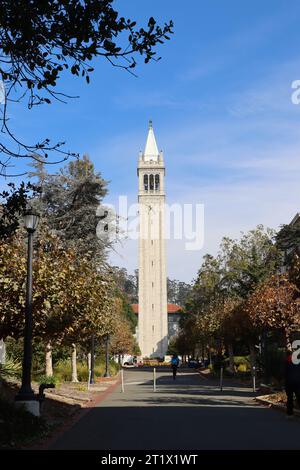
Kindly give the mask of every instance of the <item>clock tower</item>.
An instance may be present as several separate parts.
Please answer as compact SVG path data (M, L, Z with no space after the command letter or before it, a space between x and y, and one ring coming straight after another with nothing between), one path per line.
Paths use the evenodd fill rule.
M167 287L165 241L165 193L164 184L165 170L163 153L158 151L151 120L150 120L146 144L144 152L140 152L138 167L139 190L138 194L139 208L139 292L138 331L138 340L141 351L142 357L162 357L167 353L168 341L167 298Z

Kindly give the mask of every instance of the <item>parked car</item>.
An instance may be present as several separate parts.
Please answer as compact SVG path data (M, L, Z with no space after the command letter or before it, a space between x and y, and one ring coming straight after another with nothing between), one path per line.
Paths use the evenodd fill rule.
M189 359L188 362L188 367L193 368L197 368L201 367L202 363L198 360L194 359Z
M137 366L137 360L136 356L132 356L126 355L123 360L122 366L129 366L133 367Z

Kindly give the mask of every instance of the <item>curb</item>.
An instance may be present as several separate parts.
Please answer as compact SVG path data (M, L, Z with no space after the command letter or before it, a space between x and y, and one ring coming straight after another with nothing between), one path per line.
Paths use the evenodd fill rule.
M196 370L199 374L200 377L207 380L211 379L207 376L208 375L203 374L201 370L197 369Z
M270 396L268 395L261 395L263 396L255 397L255 400L261 404L268 405L269 408L272 408L278 410L282 412L286 412L286 407L284 404L280 403L275 403L268 398ZM296 410L295 408L294 412L294 416L295 415L300 417L300 410Z
M121 376L119 371L116 377L116 382L112 384L103 392L99 392L92 400L87 403L77 405L81 407L79 411L74 413L74 414L66 424L64 424L54 431L54 434L50 436L43 442L39 444L34 445L26 449L31 450L52 450L48 448L53 445L62 435L68 431L79 421L103 401L109 394L113 392L116 387L120 384L121 380Z

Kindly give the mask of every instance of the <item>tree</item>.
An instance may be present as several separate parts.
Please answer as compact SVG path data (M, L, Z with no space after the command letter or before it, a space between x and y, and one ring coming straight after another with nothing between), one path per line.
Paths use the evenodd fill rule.
M52 372L51 353L53 344L58 344L76 341L83 345L87 343L93 334L99 338L113 331L115 288L110 278L94 269L89 260L85 258L78 259L74 250L67 250L56 236L40 228L39 233L39 240L36 244L33 269L34 273L33 312L33 337L43 342L46 349L46 370L50 376ZM0 322L0 336L4 338L10 336L16 339L22 337L24 325L26 263L26 252L23 240L24 233L19 231L14 238L3 242L0 246L0 309L1 313Z
M237 296L241 298L246 298L256 287L259 283L263 281L276 271L279 261L279 253L273 241L275 232L269 228L265 228L259 224L256 228L241 236L240 240L234 240L224 237L221 246L220 254L222 267L222 283L221 281L222 290L231 295Z
M138 303L138 270L135 271L134 275L130 275L125 268L121 268L114 266L112 269L115 281L119 290L125 294L127 298L130 303Z
M89 157L85 154L82 159L70 162L57 173L50 175L46 172L43 163L39 162L32 165L34 169L29 176L37 178L37 183L41 190L41 197L34 198L34 205L37 209L48 226L55 231L67 248L75 249L78 256L88 257L99 264L104 258L105 241L98 238L96 230L99 219L97 212L107 192L107 183L98 172L95 172L94 166Z
M117 297L119 300L121 310L123 318L125 319L129 326L132 333L134 334L138 323L137 317L127 299L125 295L121 292L117 292Z
M39 193L39 188L31 183L25 184L23 181L18 188L14 183L8 183L8 189L1 192L0 195L0 239L10 238L20 226L20 218L27 206L29 198L37 196Z
M113 332L111 339L110 345L110 349L112 353L119 356L119 357L125 354L132 354L134 349L135 345L130 323L126 320L122 314L122 306L119 298L116 303L116 307L118 311L114 321Z
M179 354L184 356L186 355L190 355L194 356L197 344L199 341L199 332L198 317L194 315L183 315L180 324L180 329L178 335L174 339L173 347L177 350Z
M0 174L5 174L11 157L39 159L44 156L47 162L50 155L57 154L60 160L76 154L63 150L63 142L52 144L49 139L45 138L34 144L23 142L15 136L8 124L7 112L9 101L20 101L27 96L29 108L41 104L50 104L52 99L64 100L70 97L55 88L64 73L68 71L73 75L83 77L89 84L91 71L95 70L91 64L93 59L104 58L112 65L132 72L136 65L136 56L143 57L145 63L156 59L155 47L169 39L174 24L170 21L161 28L151 16L146 27L136 28L136 22L119 15L113 6L113 0L30 0L3 0L0 5L0 74L6 89L6 101L2 111L2 131L7 135L0 145Z
M219 329L220 335L223 339L228 349L229 363L231 372L234 372L234 343L238 340L249 346L251 365L255 366L255 347L254 347L258 334L257 330L254 325L245 306L245 301L240 301L242 300L232 298L225 301L222 307L219 311L219 316L220 324Z
M169 303L173 303L179 305L183 307L185 304L191 291L191 285L181 281L176 280L172 280L168 278L167 281L167 285L168 301Z
M279 274L271 277L257 288L248 299L246 304L246 308L251 319L256 326L262 328L266 327L275 330L281 330L284 334L286 342L286 346L290 347L290 337L292 332L299 330L300 324L300 305L299 296L300 292L296 285L290 282L287 275L280 275Z
M260 225L246 234L242 234L240 240L234 240L227 237L223 238L217 256L205 255L196 280L185 306L186 313L196 316L197 333L201 343L211 346L213 344L220 348L222 344L226 344L229 353L231 370L233 366L234 345L237 339L243 339L249 346L251 356L254 357L254 344L257 333L256 329L243 307L245 302L258 285L275 272L278 265L279 253L273 241L274 232Z
M276 242L279 250L281 250L286 253L291 252L295 252L300 256L300 227L299 223L294 225L290 224L282 225L281 228L276 235Z

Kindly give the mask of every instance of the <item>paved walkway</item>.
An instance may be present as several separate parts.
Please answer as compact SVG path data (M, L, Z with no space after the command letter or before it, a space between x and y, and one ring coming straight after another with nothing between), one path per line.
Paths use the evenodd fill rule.
M158 371L157 376L157 392L153 391L152 370L132 369L124 371L125 383L125 392L121 394L121 386L116 388L98 407L94 408L53 444L51 449L87 449L110 450L116 449L151 450L251 449L300 449L300 419L288 422L284 414L257 404L254 400L252 390L239 385L235 386L225 380L223 392L219 390L217 383L200 377L197 373L186 370L179 373L174 382L169 371Z

